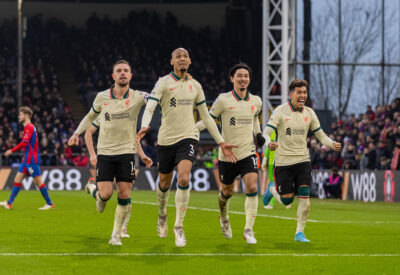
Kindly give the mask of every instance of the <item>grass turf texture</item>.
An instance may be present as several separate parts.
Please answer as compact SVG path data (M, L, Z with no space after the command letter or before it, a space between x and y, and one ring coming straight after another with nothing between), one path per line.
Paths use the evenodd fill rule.
M298 243L293 241L297 221L267 216L273 216L295 218L297 210L297 198L290 211L277 204L274 210L266 210L262 208L261 197L259 203L259 214L265 215L256 218L255 229L258 245L248 246L242 237L245 220L244 214L229 214L234 238L227 241L221 234L217 212L195 209L188 209L184 224L187 241L186 248L177 248L174 243L173 226L175 218L175 207L168 207L169 236L165 239L160 239L156 232L156 226L158 210L157 206L143 203L156 203L156 193L149 191L134 191L132 197L133 203L131 220L128 229L131 239L123 239L123 247L113 247L107 244L113 225L114 212L117 201L115 194L108 203L104 213L100 214L95 211L95 201L85 192L50 192L51 196L56 205L56 209L48 211L36 210L45 203L39 192L27 191L19 193L12 210L0 209L0 274L115 274L119 273L138 274L174 274L285 274L289 273L356 274L398 274L400 249L400 204L323 200L312 199L310 219L317 221L307 223L305 233L312 243ZM192 192L189 206L217 210L217 192L199 193ZM244 212L244 196L237 194L232 197L230 207L232 211ZM103 253L111 255L92 256L88 255L48 255L44 256L32 255L18 255L21 253ZM2 191L0 195L0 200L8 199L9 191ZM174 204L174 192L170 193L169 203ZM142 255L149 254L193 254L191 255ZM369 256L372 254L385 254L386 256ZM115 255L115 253L129 253L129 255ZM260 254L285 254L283 255L258 255ZM17 255L4 255L5 253L16 253ZM237 255L213 255L223 253ZM303 256L292 256L297 253Z

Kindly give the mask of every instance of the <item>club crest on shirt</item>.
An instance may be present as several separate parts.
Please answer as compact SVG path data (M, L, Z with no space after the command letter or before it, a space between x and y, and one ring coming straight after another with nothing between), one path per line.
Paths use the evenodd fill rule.
M308 120L308 119L307 115L304 119L305 124L307 124Z

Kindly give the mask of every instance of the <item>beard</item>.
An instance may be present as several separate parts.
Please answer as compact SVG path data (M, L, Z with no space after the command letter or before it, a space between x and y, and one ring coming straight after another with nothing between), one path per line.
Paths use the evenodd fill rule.
M129 84L128 80L127 82L124 83L120 82L116 83L119 84L117 85L124 88L128 86Z
M182 68L181 67L180 72L183 73L187 72L187 68Z
M239 88L240 91L245 91L247 89L245 88Z

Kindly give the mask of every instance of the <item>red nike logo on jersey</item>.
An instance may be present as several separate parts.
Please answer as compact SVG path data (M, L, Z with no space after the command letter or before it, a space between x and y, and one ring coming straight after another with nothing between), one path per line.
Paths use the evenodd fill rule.
M106 106L110 103L104 103L104 106Z
M236 107L229 107L230 110L234 109Z
M290 119L291 118L286 118L285 121L289 121Z
M169 91L174 91L172 90L176 89L176 86L175 88L170 88Z

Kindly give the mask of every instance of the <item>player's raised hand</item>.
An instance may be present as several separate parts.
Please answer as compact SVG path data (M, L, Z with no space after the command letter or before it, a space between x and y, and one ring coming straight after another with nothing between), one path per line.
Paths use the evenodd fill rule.
M238 146L232 144L228 144L224 142L223 142L219 144L225 157L229 162L236 163L237 159L235 154L233 152L233 148L238 148Z
M97 155L95 154L91 154L90 157L90 163L95 169L97 162Z
M263 133L258 133L256 136L256 142L259 147L262 147L265 143L266 140L265 139L262 134Z
M140 142L141 140L147 133L150 129L150 126L146 127L142 127L138 133L137 132L136 138L137 142Z
M7 157L12 154L12 150L10 149L6 151L4 155L6 157Z
M341 147L341 143L337 142L334 141L333 143L333 147L334 151L341 151L342 145Z
M72 146L79 145L79 135L76 133L74 133L70 138L68 141L68 146Z
M276 142L270 142L268 145L269 150L273 151L277 150L275 149L278 148L278 143Z
M153 163L152 159L148 157L145 155L142 157L141 156L141 161L145 164L146 168L150 168L153 164Z

